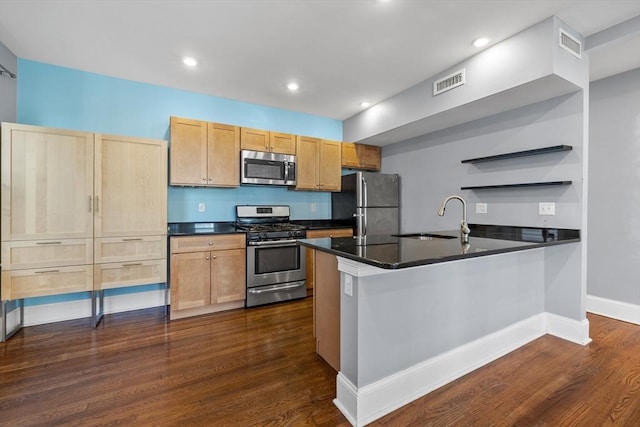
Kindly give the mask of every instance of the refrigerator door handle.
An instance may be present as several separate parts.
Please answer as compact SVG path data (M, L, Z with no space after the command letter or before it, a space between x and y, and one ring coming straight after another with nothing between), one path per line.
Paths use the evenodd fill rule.
M363 174L362 178L362 192L363 202L362 207L369 207L368 203L367 184L367 183Z

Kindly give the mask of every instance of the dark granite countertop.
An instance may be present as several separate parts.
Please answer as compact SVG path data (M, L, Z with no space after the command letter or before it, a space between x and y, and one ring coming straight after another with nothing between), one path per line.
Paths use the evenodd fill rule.
M168 236L175 236L198 235L215 234L221 234L244 233L243 231L236 229L233 222L180 222L176 223L168 223Z
M426 236L406 237L398 237L394 235L367 236L365 240L360 241L356 238L324 238L299 240L302 245L381 268L388 269L397 269L490 255L511 252L580 241L580 230L509 226L477 225L472 224L469 245L461 244L459 229L429 233L451 237L430 239Z
M305 226L308 230L330 229L335 228L353 228L353 221L345 220L318 219L317 219L311 220L291 220L290 222L294 224Z

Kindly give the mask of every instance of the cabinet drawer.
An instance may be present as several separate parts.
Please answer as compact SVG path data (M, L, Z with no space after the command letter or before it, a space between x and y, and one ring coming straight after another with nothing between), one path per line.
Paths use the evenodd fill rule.
M166 259L159 260L126 262L118 263L96 264L94 267L94 290L108 289L139 285L162 283L166 283Z
M101 238L95 239L95 264L101 263L122 262L134 260L147 260L166 259L167 253L166 236L145 236L143 237Z
M92 266L88 265L81 266L5 271L2 272L2 300L10 300L75 292L90 291L93 289L93 271Z
M343 237L352 237L353 233L351 228L335 228L333 229L309 230L307 233L306 237L310 239L313 238L317 238L336 237L334 238Z
M28 269L63 266L84 265L93 263L93 239L60 239L58 240L46 240L2 242L2 265L4 270Z
M245 248L246 242L246 237L243 232L238 234L211 235L205 236L195 236L173 237L170 239L171 253L197 252L215 250L240 249Z

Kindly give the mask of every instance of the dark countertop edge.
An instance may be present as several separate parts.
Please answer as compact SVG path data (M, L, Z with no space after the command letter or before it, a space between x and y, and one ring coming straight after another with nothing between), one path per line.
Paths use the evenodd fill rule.
M219 234L245 234L244 231L235 229L234 222L230 221L215 221L207 222L201 221L203 222L176 222L168 223L167 228L169 237L178 236L214 235ZM205 226L196 231L196 224L201 224Z
M353 228L353 221L349 220L343 220L321 219L313 219L309 220L290 220L291 223L303 226L309 230L320 229L345 228Z
M516 246L508 248L504 248L464 254L454 254L442 257L425 259L402 263L384 263L373 260L322 246L315 245L309 242L299 241L301 245L349 259L380 268L393 270L426 265L441 263L458 260L515 252L565 244L581 242L579 237L574 239L570 239L545 242L533 242L529 245L523 246ZM317 239L306 239L312 241Z

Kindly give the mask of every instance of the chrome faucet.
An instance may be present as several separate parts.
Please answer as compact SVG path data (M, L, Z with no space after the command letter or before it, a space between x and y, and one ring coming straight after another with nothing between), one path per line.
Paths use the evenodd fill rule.
M454 195L446 197L439 209L438 214L440 216L444 216L445 210L447 204L451 199L455 199L460 200L463 206L463 217L461 223L461 240L463 244L469 243L469 238L470 230L468 226L467 219L467 209L465 200L460 196Z

